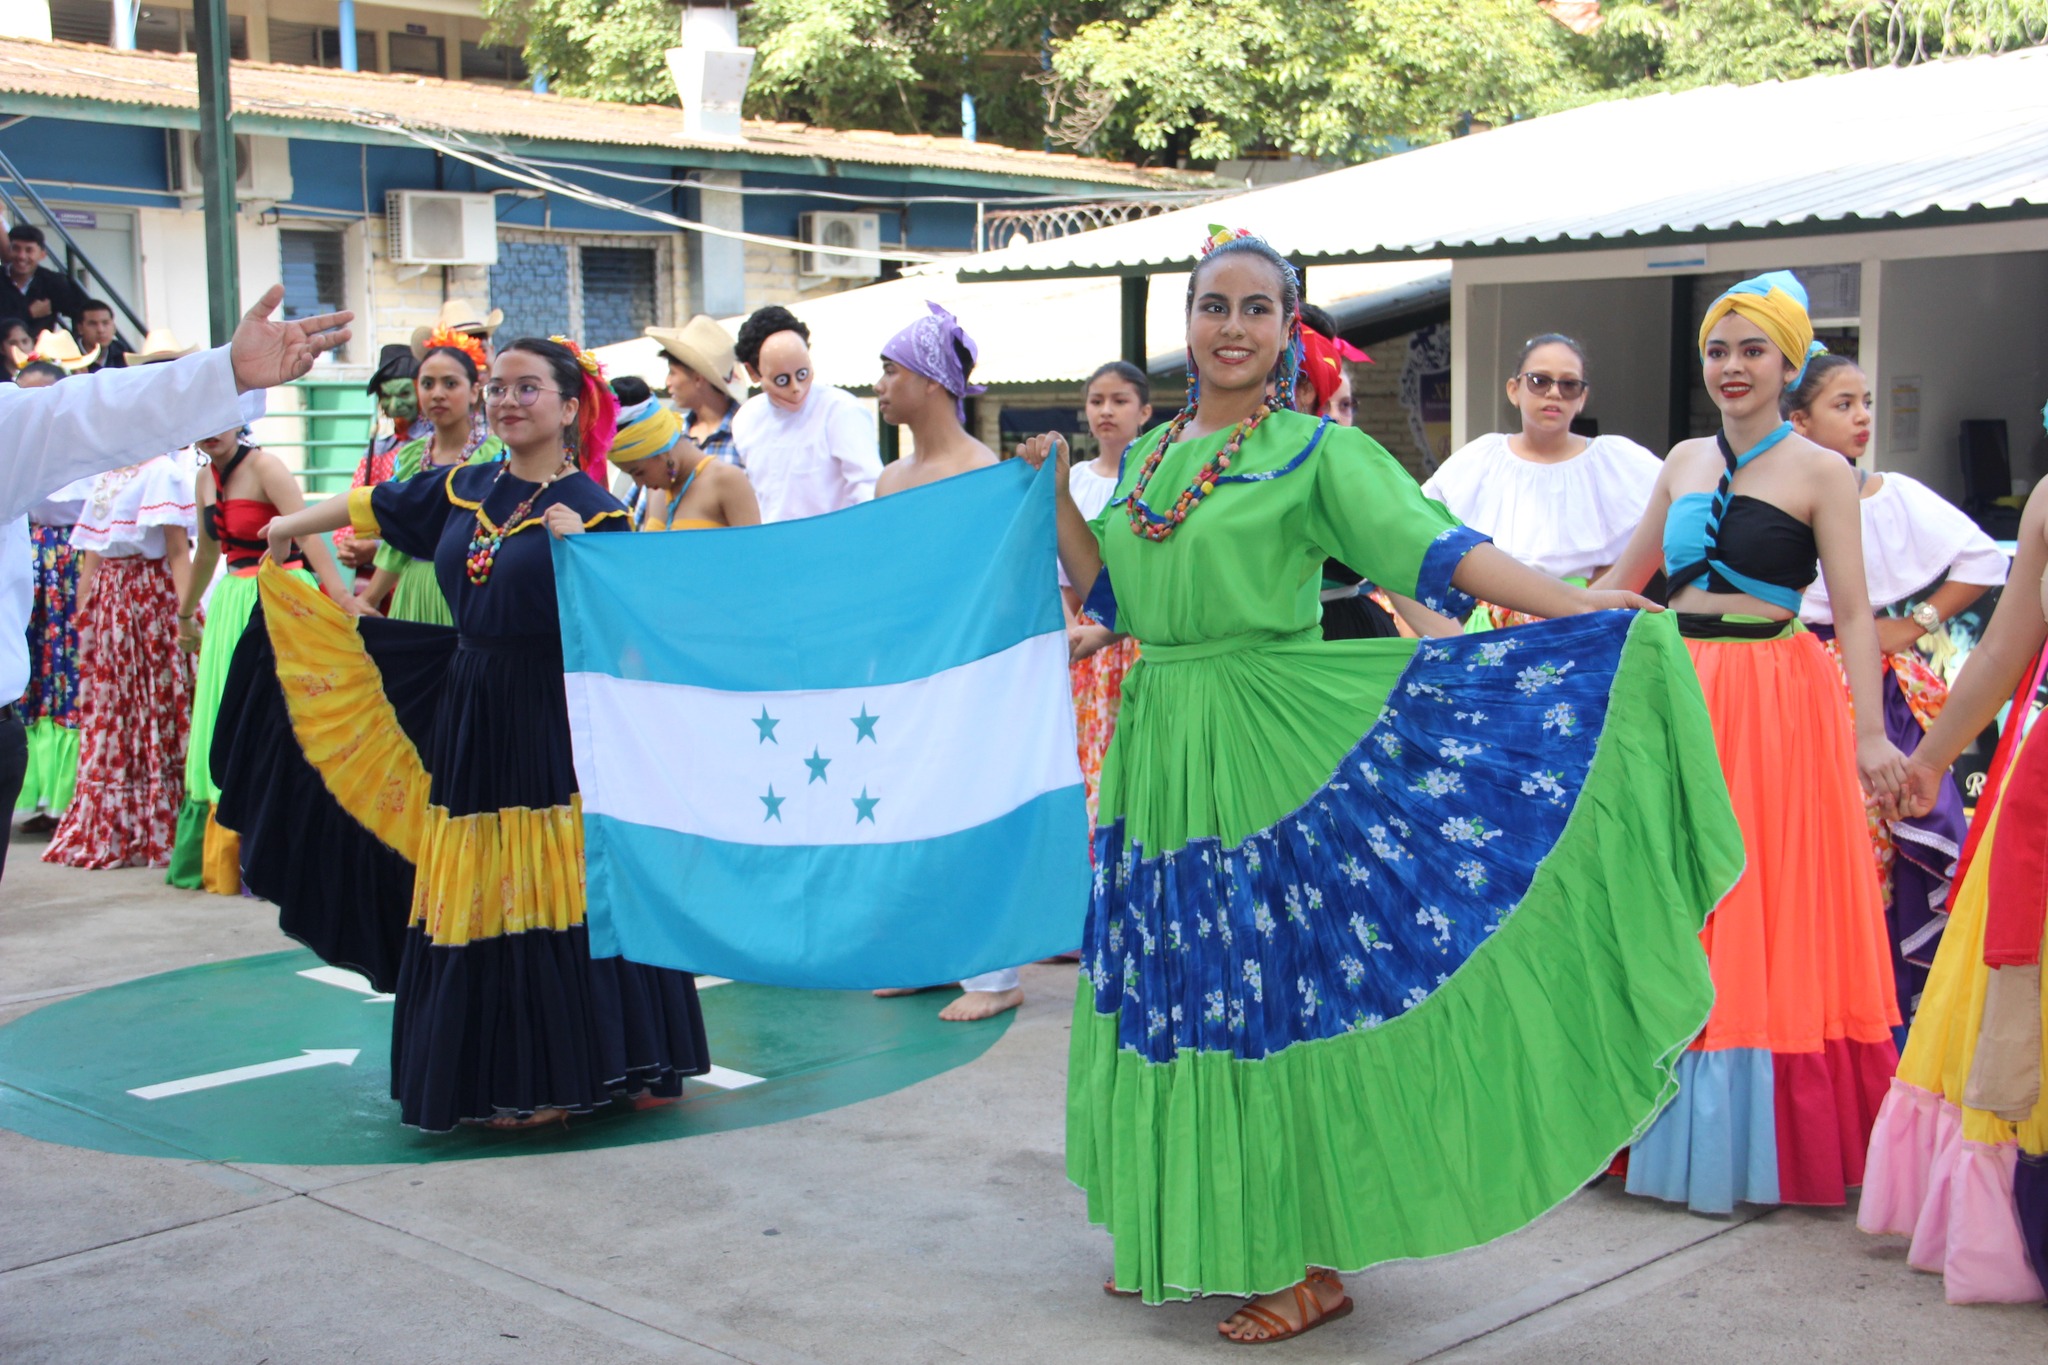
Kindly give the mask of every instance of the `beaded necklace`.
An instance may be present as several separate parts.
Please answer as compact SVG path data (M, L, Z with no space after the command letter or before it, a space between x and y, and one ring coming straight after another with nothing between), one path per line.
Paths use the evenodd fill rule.
M515 531L529 514L539 498L555 481L577 470L573 460L566 456L561 467L518 504L502 525L493 525L484 511L484 504L510 468L509 460L501 466L490 487L478 501L475 515L477 524L470 540L466 562L467 576L472 585L481 587L489 580L499 548L505 536Z
M1263 402L1250 416L1238 423L1216 456L1202 466L1188 487L1182 491L1170 511L1162 516L1143 502L1144 494L1168 449L1179 437L1195 413L1192 408L1183 411L1167 429L1139 471L1125 507L1132 533L1155 542L1164 542L1225 477L1233 459L1256 426L1274 410L1270 402Z

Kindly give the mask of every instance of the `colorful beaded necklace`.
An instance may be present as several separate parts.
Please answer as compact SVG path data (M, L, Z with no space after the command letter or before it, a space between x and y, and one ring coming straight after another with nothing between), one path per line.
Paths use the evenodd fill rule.
M505 536L518 529L542 494L557 480L577 470L573 460L565 455L562 466L518 504L502 525L493 525L485 513L484 504L510 468L509 461L501 467L476 507L476 527L471 537L466 560L467 576L472 585L482 587L489 579L501 544Z
M1198 471L1190 485L1182 491L1170 511L1163 516L1147 506L1142 497L1169 447L1177 440L1195 413L1193 407L1183 411L1161 436L1160 441L1140 469L1125 507L1132 533L1155 542L1164 542L1225 477L1232 461L1251 432L1275 409L1266 401L1236 426L1217 454Z

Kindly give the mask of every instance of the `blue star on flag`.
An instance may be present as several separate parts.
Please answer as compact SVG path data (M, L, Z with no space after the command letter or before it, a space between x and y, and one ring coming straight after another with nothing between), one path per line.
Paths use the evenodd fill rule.
M864 703L860 715L850 719L857 729L856 745L863 739L877 742L874 727L880 717L869 715Z
M857 809L856 824L864 820L874 824L873 808L879 803L880 798L873 798L868 796L867 790L864 786L861 795L851 800Z
M764 815L764 823L771 818L780 822L779 808L788 798L777 796L774 792L771 784L766 795L759 798L767 809Z
M814 751L811 757L803 761L810 770L810 782L823 781L827 780L826 768L832 760L821 757L818 747L814 745Z
M764 704L760 717L754 719L753 722L759 730L759 742L780 742L776 738L774 732L780 720L770 717Z

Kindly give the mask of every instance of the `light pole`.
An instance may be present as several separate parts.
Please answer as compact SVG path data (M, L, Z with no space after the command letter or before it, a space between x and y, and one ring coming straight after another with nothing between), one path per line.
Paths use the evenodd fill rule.
M230 63L230 34L225 0L194 0L194 23L199 99L199 162L204 209L207 276L212 344L221 346L229 340L240 317L238 256L236 229L238 165L231 124Z

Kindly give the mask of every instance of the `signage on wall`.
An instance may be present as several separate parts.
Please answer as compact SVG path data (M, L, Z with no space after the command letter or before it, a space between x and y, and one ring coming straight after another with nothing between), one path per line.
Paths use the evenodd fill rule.
M1447 324L1433 324L1413 332L1400 381L1400 400L1407 414L1416 444L1422 453L1424 470L1432 471L1450 455L1451 407L1451 327Z
M1887 453L1911 453L1919 450L1921 422L1921 380L1919 376L1901 376L1892 380L1889 389L1890 430L1886 445Z
M98 227L96 212L74 209L55 209L52 214L56 223L68 229L77 229L92 230Z
M408 23L404 26L406 34L412 36L430 36L428 27L422 24Z

